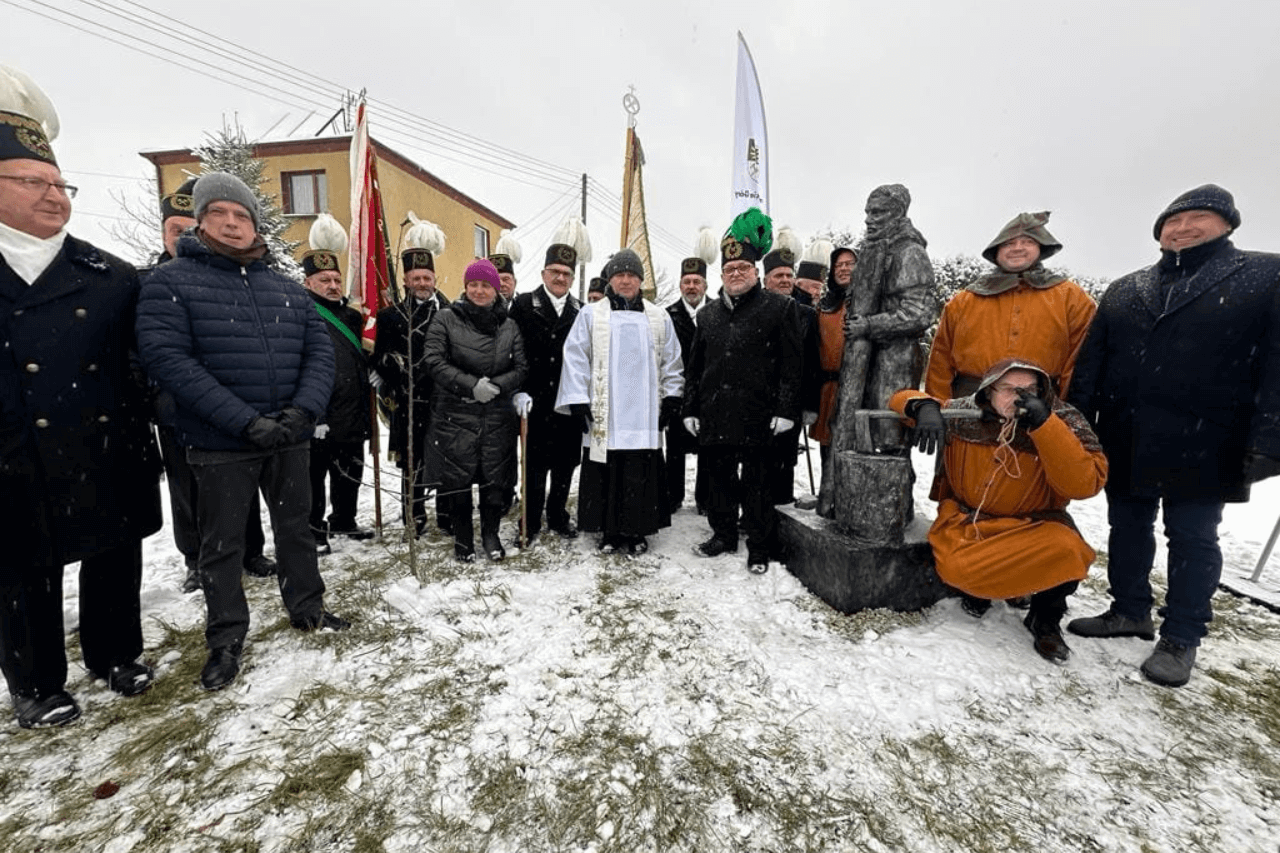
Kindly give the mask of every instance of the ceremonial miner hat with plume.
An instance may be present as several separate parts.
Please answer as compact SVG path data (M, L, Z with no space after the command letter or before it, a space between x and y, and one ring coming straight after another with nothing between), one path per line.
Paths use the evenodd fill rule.
M696 238L693 255L685 258L681 261L681 277L688 275L697 275L706 278L708 266L714 262L717 254L717 243L713 230L705 226L700 229Z
M57 165L50 143L57 137L60 127L56 111L52 103L36 83L24 73L11 67L0 65L0 160L31 159Z
M721 241L721 264L741 260L755 264L771 249L773 240L771 219L758 208L752 207L737 216L732 222Z
M308 239L310 250L303 255L302 264L305 275L309 277L319 272L332 271L340 271L338 256L347 249L348 243L347 235L340 224L330 214L322 213L317 218L310 230Z
M445 236L442 230L435 224L418 218L414 211L408 211L407 218L412 224L405 235L404 242L406 247L401 255L402 267L404 274L416 269L424 269L434 271L434 257L445 250Z

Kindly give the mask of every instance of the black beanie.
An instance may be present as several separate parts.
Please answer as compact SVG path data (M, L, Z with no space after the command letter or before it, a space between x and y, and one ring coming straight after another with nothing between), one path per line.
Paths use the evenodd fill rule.
M1158 216L1153 229L1155 239L1159 241L1164 223L1167 219L1175 214L1189 210L1209 210L1222 216L1233 230L1239 227L1241 220L1240 212L1235 208L1233 194L1216 184L1206 184L1181 194Z

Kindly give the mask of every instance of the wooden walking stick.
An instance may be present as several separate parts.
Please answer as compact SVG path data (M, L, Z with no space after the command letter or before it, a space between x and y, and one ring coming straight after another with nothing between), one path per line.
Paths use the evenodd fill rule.
M809 426L805 426L802 431L802 435L807 466L810 491L812 495L817 495L817 490L815 486L814 475L811 452L809 441Z
M528 418L525 413L521 416L520 439L520 498L521 504L520 545L523 552L527 547L527 448Z

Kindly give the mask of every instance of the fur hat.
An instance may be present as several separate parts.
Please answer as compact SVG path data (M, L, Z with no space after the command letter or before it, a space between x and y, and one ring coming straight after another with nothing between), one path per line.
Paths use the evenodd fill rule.
M561 265L574 269L579 264L590 263L592 254L589 234L582 220L577 217L570 217L559 226L553 237L553 244L548 248L545 259L544 268L554 265Z
M1061 250L1062 246L1045 227L1050 217L1050 211L1033 213L1020 213L1003 227L999 233L982 252L982 256L993 264L997 262L997 257L999 246L1017 237L1028 237L1041 246L1040 261L1044 261Z
M797 268L796 278L823 282L826 278L833 249L831 241L824 238L815 238L806 249L802 259Z
M320 272L333 271L341 272L337 256L347 250L348 240L346 233L341 226L330 214L324 213L319 215L310 230L308 240L311 250L303 255L302 262L304 274L308 277Z
M433 223L418 218L411 209L407 214L407 218L412 224L405 236L404 241L406 248L401 254L402 268L404 273L417 269L426 269L434 272L434 256L443 252L445 248L445 236L442 230Z
M249 212L256 231L259 225L259 208L257 199L248 186L239 178L232 174L224 172L208 172L198 178L193 189L193 196L196 220L202 219L209 204L216 201L230 201L241 205Z
M783 226L778 232L775 242L776 248L764 256L762 260L764 274L768 275L772 270L785 266L794 270L801 253L801 244L798 237L790 227Z
M758 208L753 207L740 214L734 219L721 242L721 263L743 260L754 264L770 251L773 242L772 229L772 220Z
M1167 219L1175 214L1188 210L1209 210L1222 216L1234 231L1241 223L1241 216L1234 204L1234 198L1230 192L1215 184L1206 184L1181 194L1159 215L1154 226L1154 238L1159 241L1164 223Z
M714 233L710 227L705 226L700 229L695 241L694 255L681 260L681 277L688 275L698 275L705 279L707 274L708 266L715 261L718 247Z
M50 143L57 137L60 127L56 111L51 101L34 81L24 73L14 68L0 65L0 160L31 159L57 165Z
M522 259L522 249L519 243L513 237L508 229L503 229L495 246L492 254L487 257L499 272L515 275L515 264L520 263Z

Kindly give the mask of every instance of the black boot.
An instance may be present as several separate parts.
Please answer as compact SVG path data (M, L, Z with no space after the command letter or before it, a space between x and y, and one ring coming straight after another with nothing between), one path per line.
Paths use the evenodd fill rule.
M211 649L201 674L201 684L204 689L212 691L224 688L234 680L239 672L242 649L242 643L237 641L222 647Z
M470 517L463 518L454 516L450 518L450 525L453 533L455 544L455 558L464 562L471 562L475 561L474 536L474 530L472 521Z
M198 591L202 588L199 572L195 560L187 563L186 575L182 587L182 593L190 593Z
M505 556L505 551L499 539L499 527L502 514L501 508L482 506L480 511L481 519L481 532L482 546L490 561L501 561Z
M1024 625L1033 634L1033 647L1039 655L1050 662L1063 663L1068 659L1071 653L1060 630L1059 620L1040 616L1033 610L1023 619Z

